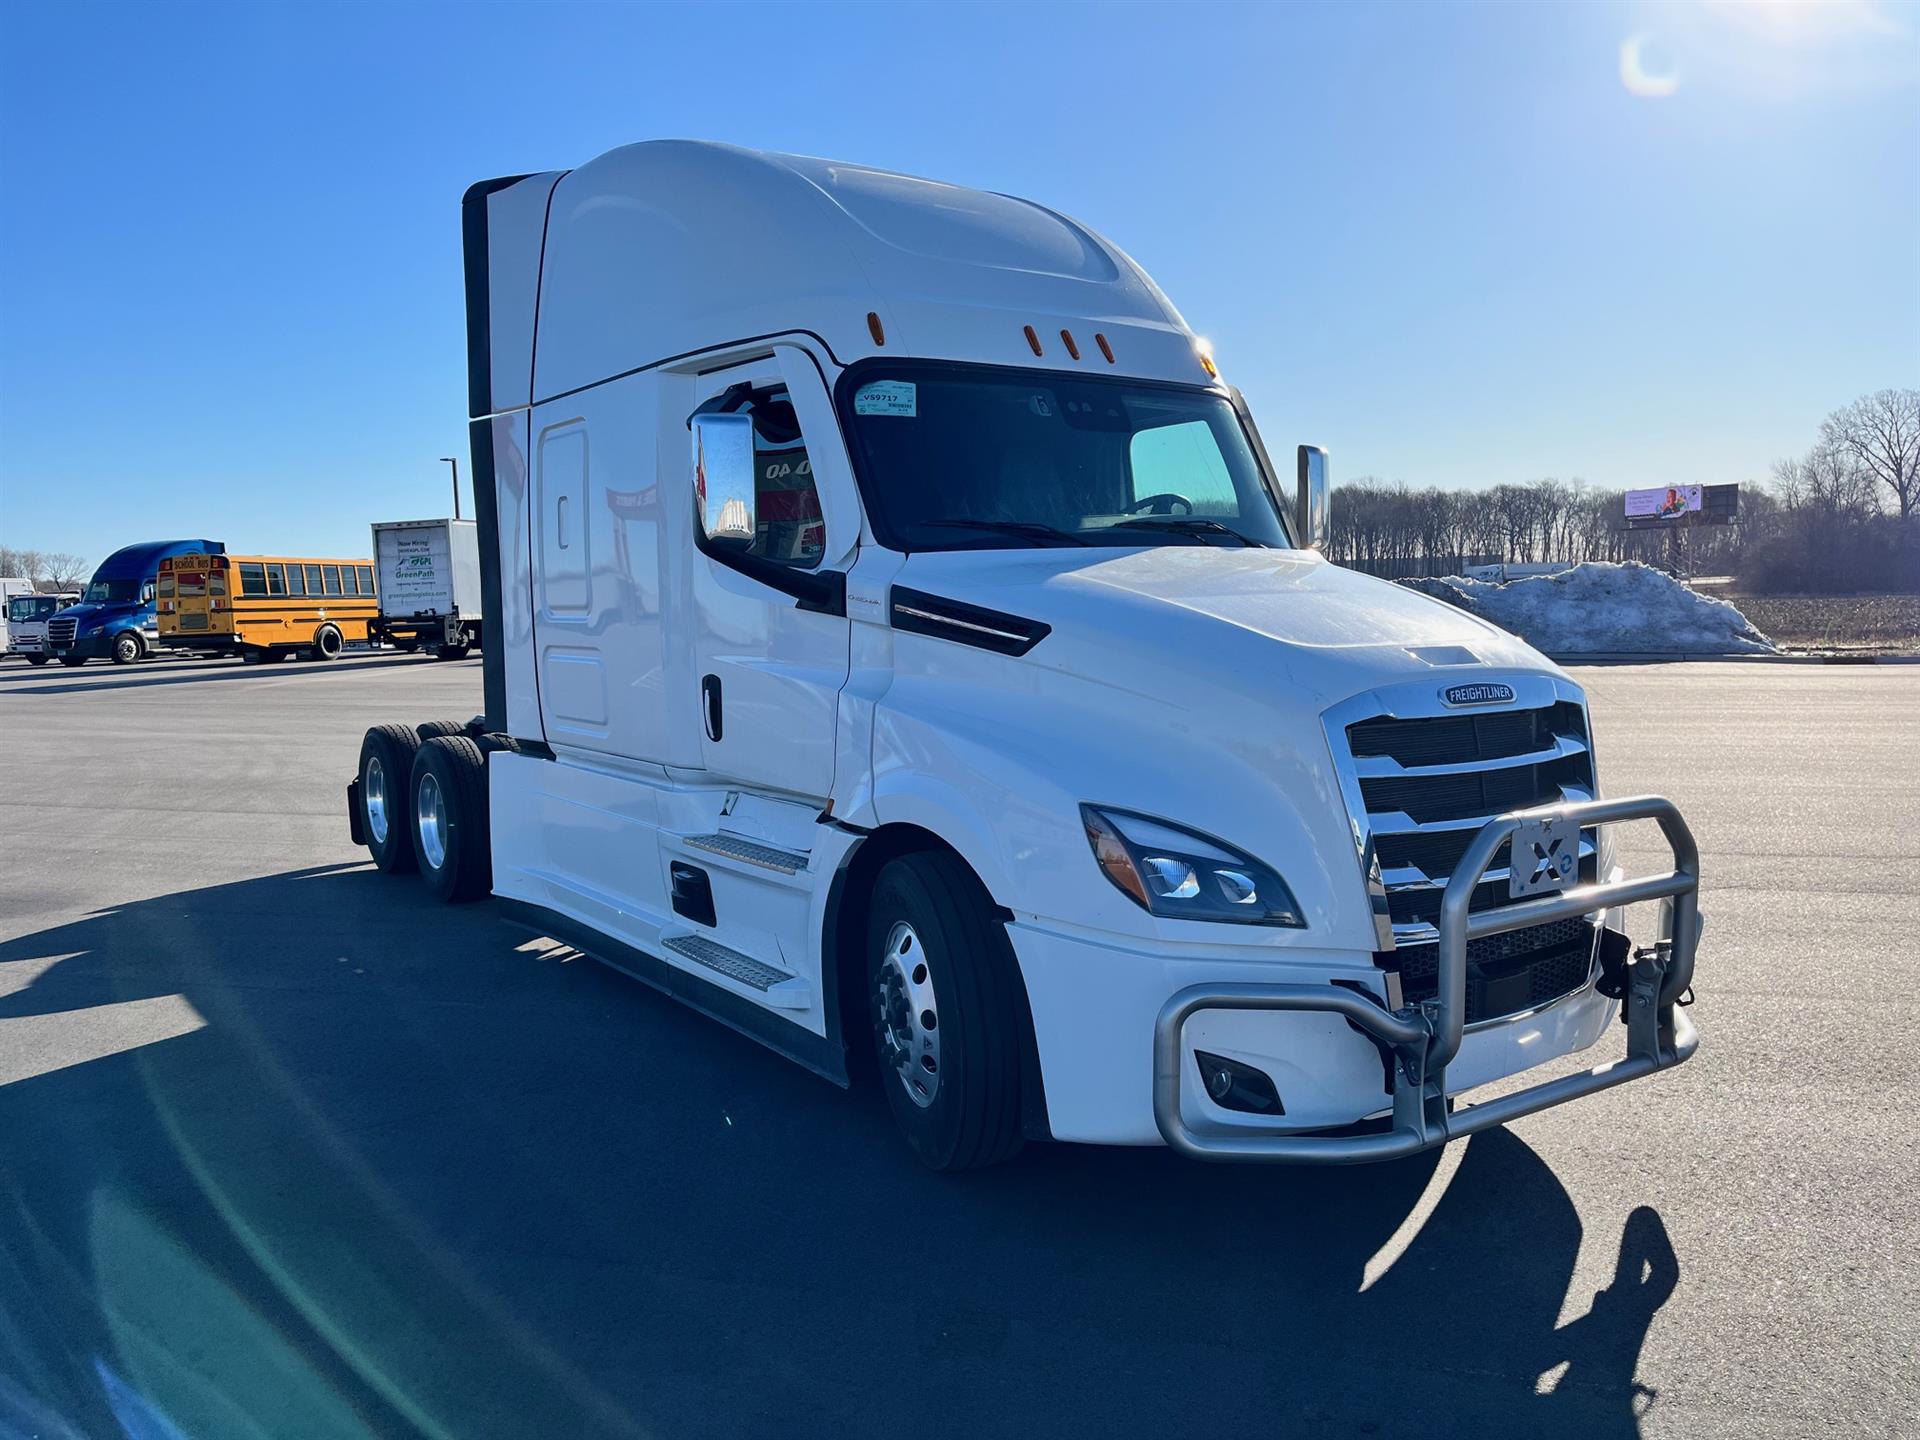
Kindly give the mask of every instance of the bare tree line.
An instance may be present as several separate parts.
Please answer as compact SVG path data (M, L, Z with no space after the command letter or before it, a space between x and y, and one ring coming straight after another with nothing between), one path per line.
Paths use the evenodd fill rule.
M1754 591L1920 590L1920 390L1885 390L1836 411L1823 423L1818 441L1805 457L1780 461L1769 481L1742 485L1738 524L1692 527L1682 532L1687 566L1694 573L1732 573ZM1367 477L1335 487L1327 554L1338 563L1388 577L1455 574L1472 565L1641 560L1664 564L1670 549L1667 531L1625 529L1624 490L1550 478L1471 491L1412 486Z
M66 552L45 552L34 549L21 549L0 545L0 576L27 578L41 591L58 591L76 589L89 576L90 568L84 557Z

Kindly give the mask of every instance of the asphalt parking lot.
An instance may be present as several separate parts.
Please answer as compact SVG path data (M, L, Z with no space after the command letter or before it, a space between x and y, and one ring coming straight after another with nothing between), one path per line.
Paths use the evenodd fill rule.
M843 1093L630 980L508 928L486 904L451 909L373 871L347 837L343 795L368 723L466 715L479 705L480 665L360 655L333 666L163 662L0 673L0 1436L950 1436L999 1435L1899 1435L1920 1415L1920 1288L1914 931L1920 870L1920 669L1711 664L1588 669L1605 790L1667 792L1693 820L1706 868L1695 1062L1414 1162L1329 1173L1197 1166L1156 1152L1041 1147L1002 1171L945 1179L916 1168L873 1094ZM1651 832L1626 856L1658 864Z

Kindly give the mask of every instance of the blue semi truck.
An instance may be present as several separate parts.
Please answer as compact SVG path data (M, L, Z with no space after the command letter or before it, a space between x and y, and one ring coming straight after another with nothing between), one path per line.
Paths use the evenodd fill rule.
M65 666L79 666L94 658L110 659L117 664L132 663L159 649L155 593L159 561L174 555L192 553L224 554L224 544L204 539L142 542L116 551L97 567L79 602L56 613L47 624L47 649Z

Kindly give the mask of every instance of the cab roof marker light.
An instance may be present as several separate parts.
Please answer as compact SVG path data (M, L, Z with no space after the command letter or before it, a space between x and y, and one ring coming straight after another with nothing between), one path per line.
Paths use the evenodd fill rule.
M883 325L877 312L869 311L866 318L869 331L876 345L885 346L885 335Z
M1024 334L1033 354L1037 357L1043 354L1041 342L1033 326L1029 324L1024 327Z
M1212 352L1210 343L1202 338L1195 341L1196 354L1201 367L1210 378L1218 378L1218 370Z
M1103 356L1109 364L1115 363L1115 356L1112 348L1104 334L1097 332L1094 338Z
M1072 360L1078 361L1081 357L1079 349L1069 330L1063 328L1060 333L1063 342Z

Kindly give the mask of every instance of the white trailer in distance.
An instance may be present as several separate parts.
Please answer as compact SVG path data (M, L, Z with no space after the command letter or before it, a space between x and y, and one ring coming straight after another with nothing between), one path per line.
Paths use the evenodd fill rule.
M373 523L372 528L380 613L369 625L370 639L413 651L429 646L440 659L464 659L475 645L484 648L484 619L479 552L475 522L458 518Z
M1082 224L1030 202L850 165L682 141L619 148L577 169L482 182L464 200L472 440L486 639L482 717L371 729L347 797L353 831L384 871L418 871L444 899L491 896L514 918L646 980L837 1082L870 1065L915 1153L941 1170L995 1163L1030 1138L1170 1146L1202 1158L1346 1162L1401 1156L1686 1060L1696 1040L1684 1011L1697 937L1697 853L1671 803L1598 799L1591 718L1580 686L1527 645L1459 610L1324 561L1325 454L1300 446L1292 477L1275 470L1243 401L1164 295L1124 253ZM1625 1059L1467 1106L1460 1094L1587 1048L1610 1033L1625 1000ZM1635 881L1614 867L1607 825L1644 817L1667 831L1673 868ZM1635 951L1617 907L1665 900L1660 937Z

